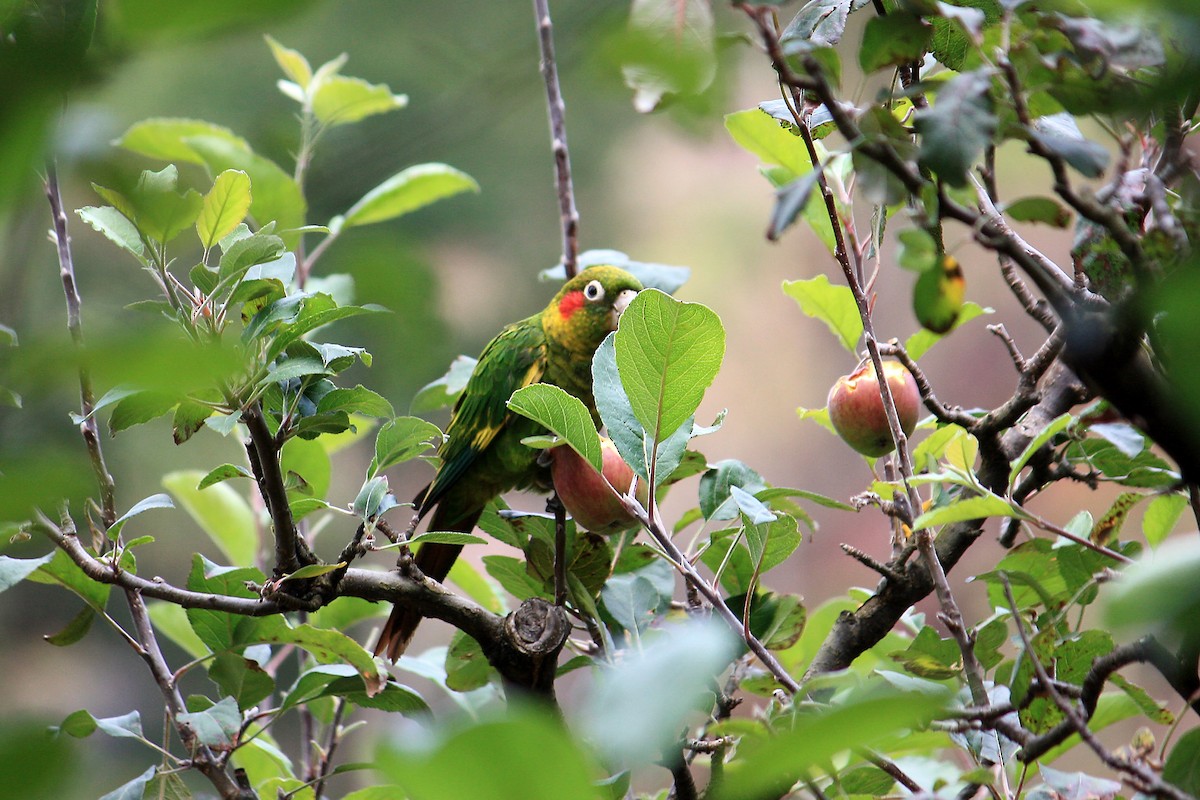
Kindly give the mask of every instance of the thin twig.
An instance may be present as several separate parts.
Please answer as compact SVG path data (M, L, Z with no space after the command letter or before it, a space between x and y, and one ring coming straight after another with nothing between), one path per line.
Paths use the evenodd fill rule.
M963 617L954 597L945 572L934 548L932 533L927 527L914 533L920 553L932 577L941 608L941 618L958 645L963 658L963 671L975 705L986 705L989 701L984 682L984 670L974 652L974 635L967 630Z
M54 235L67 309L67 325L75 347L81 351L83 342L82 329L81 301L76 282L65 210L63 205L55 167L52 162L48 167L44 187L52 212L54 227ZM101 516L105 529L110 528L117 518L114 480L107 467L103 453L94 412L95 398L90 375L86 365L81 358L78 373L80 391L82 420L80 427L95 476L99 485Z
M752 634L744 634L742 620L729 609L717 589L702 576L689 559L685 557L656 518L652 521L636 499L625 502L625 507L646 529L663 550L671 564L688 580L692 582L696 589L711 606L716 614L726 622L788 693L794 695L800 690L800 686L767 648Z
M555 605L562 607L566 604L568 595L567 572L567 554L566 513L565 508L558 496L557 492L553 492L547 503L547 510L553 514L555 523L554 582L554 589Z
M553 27L547 0L533 0L539 37L540 59L540 69L545 85L553 155L562 231L562 262L568 279L575 276L578 270L578 232L579 216L575 202L565 121L565 106L560 87L553 40Z
M314 800L321 800L325 784L330 775L333 757L340 743L343 732L341 725L347 706L346 697L339 697L335 708L333 718L329 726L327 740L318 765L318 775L314 787Z

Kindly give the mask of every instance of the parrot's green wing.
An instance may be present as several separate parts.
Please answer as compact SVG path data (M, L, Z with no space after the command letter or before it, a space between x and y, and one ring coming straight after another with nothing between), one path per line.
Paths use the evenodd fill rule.
M440 500L464 475L507 425L512 415L507 406L508 400L517 389L540 381L546 370L546 344L539 314L508 326L485 347L472 375L454 408L450 423L446 430L447 440L439 453L442 463L433 481L420 499L418 512L423 514Z

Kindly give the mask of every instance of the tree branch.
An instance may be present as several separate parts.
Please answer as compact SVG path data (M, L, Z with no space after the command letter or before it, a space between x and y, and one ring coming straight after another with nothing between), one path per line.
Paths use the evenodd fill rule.
M540 59L540 70L545 84L552 150L555 166L556 184L562 231L562 261L568 280L577 274L578 236L579 216L575 202L565 121L565 106L560 88L553 39L553 27L547 0L533 0L539 37Z
M81 299L77 288L65 210L63 206L55 167L52 162L48 167L44 187L51 208L54 225L53 229L67 309L67 326L77 351L81 351L83 342L82 332ZM114 480L107 467L103 453L94 412L95 398L89 371L81 358L78 372L80 391L82 421L79 426L100 491L102 521L105 528L111 527L117 518Z

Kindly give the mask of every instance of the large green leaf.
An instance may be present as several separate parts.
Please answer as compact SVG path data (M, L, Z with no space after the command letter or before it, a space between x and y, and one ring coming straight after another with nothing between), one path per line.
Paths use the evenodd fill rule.
M168 162L185 162L203 165L206 160L186 142L193 137L207 137L221 139L240 149L250 151L249 143L226 128L203 121L183 118L152 118L138 122L127 130L117 142L119 146L148 157Z
M27 578L40 567L49 563L54 556L54 553L49 553L44 556L34 559L19 559L6 556L0 556L0 592L10 588Z
M204 135L187 137L184 143L198 154L211 173L219 174L228 170L237 170L247 173L252 184L253 196L249 211L260 226L274 220L281 231L304 226L307 207L303 194L293 178L272 161L226 138ZM284 234L285 241L293 239L296 234Z
M631 654L603 674L588 702L582 718L592 740L613 762L631 765L654 763L675 742L689 715L711 706L711 697L707 695L713 682L737 655L740 644L727 627L714 621L697 621L670 627L635 654ZM646 600L654 596L646 589Z
M402 787L408 796L431 800L458 800L468 797L478 800L594 800L596 793L592 781L596 771L572 736L566 735L561 721L526 705L523 711L459 727L446 735L434 746L405 752L387 743L376 753L375 765L387 780Z
M252 202L250 178L246 173L238 170L226 170L217 176L210 191L205 195L201 211L196 223L197 233L203 246L207 250L233 231L242 221L249 210Z
M246 565L255 563L259 543L252 509L242 495L225 483L210 485L202 490L197 488L206 475L202 470L182 470L163 475L162 484L232 563L238 565Z
M863 329L862 320L850 287L832 284L824 274L806 280L784 281L783 292L796 300L805 315L822 321L835 335L847 350L854 353Z
M476 181L468 175L447 165L438 163L427 163L410 167L386 180L366 194L348 210L341 221L343 228L379 222L401 216L445 198L467 191L478 192L479 187Z
M604 340L593 358L593 389L597 407L609 435L621 456L641 478L649 480L650 449L656 443L647 434L634 412L618 371L614 343L616 334L612 334ZM654 460L654 477L657 486L672 474L682 461L694 428L693 418L689 418L673 433L658 443Z
M394 95L386 85L369 83L361 79L337 75L322 78L311 99L313 112L318 121L327 126L333 126L356 122L367 117L406 107L408 99L406 95Z
M772 737L745 738L739 746L739 759L727 768L726 779L716 796L720 800L753 797L780 796L787 793L788 787L812 769L826 764L839 753L898 742L907 734L927 723L948 698L947 693L880 691L878 687L864 688L854 692L836 706L795 715L789 730L777 727ZM931 684L931 688L942 689L937 684Z
M727 114L725 120L726 128L737 144L767 164L782 166L791 172L790 180L812 171L812 164L800 138L768 113L755 108Z
M579 399L554 385L540 383L521 388L514 393L508 403L509 409L541 424L573 448L599 472L602 468L602 457L599 437L591 414Z
M613 340L618 369L635 416L652 439L659 441L678 430L695 412L720 367L725 352L725 331L718 316L705 306L676 300L657 290L650 289L639 293L624 312Z
M77 210L78 215L89 225L121 248L126 250L139 259L143 257L145 247L135 225L117 209L111 206L92 207L88 206Z
M982 69L957 75L938 90L934 104L929 108L918 110L914 116L913 124L920 135L920 161L953 186L966 186L967 172L990 143L998 125L997 119L991 108L990 90L991 80L990 70Z

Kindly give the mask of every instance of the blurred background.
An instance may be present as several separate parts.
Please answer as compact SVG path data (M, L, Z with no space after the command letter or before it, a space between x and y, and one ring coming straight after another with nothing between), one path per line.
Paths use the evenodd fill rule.
M311 223L324 224L384 178L413 163L443 161L473 176L483 187L396 221L351 231L326 253L317 272L352 274L359 302L381 303L394 313L340 322L332 340L369 349L375 364L344 377L380 391L404 414L415 391L440 375L459 352L474 356L500 326L542 308L553 290L536 276L560 260L559 222L533 12L528 2L329 0L323 2L181 3L171 12L148 0L103 3L93 47L79 63L52 52L5 63L1 83L16 94L0 116L0 146L9 157L0 178L0 322L16 330L21 347L0 349L0 383L23 395L23 409L0 407L0 462L7 506L89 490L85 452L68 414L79 406L47 203L39 185L45 154L55 157L68 210L100 202L90 187L161 165L113 148L111 141L146 117L191 117L229 127L289 171L299 138L295 104L274 86L280 75L262 36L267 33L317 64L348 52L347 73L409 95L409 108L331 131L320 143L307 183ZM797 420L796 407L820 408L833 381L856 366L821 323L805 317L779 284L824 273L839 283L837 265L813 232L798 224L776 245L763 238L774 196L752 157L732 143L721 117L779 96L766 58L739 35L750 27L727 7L717 8L718 71L703 96L641 115L622 79L620 57L630 4L571 0L552 4L583 248L615 248L638 260L689 266L693 276L676 296L706 304L720 315L728 334L725 364L700 409L699 423L730 411L721 431L695 443L710 461L739 457L775 485L803 488L846 500L871 481L868 464L817 425ZM41 639L60 630L78 610L75 598L53 587L21 583L0 597L0 737L41 730L81 707L103 717L139 708L148 731L161 730L158 692L138 657L103 623L72 648L55 648ZM941 400L966 407L993 406L1011 393L1016 373L987 323L1002 321L1027 354L1041 342L1000 282L995 265L969 244L969 232L953 228L946 243L966 269L968 298L997 310L935 346L922 362ZM810 608L876 577L837 548L843 541L885 559L890 532L882 516L810 509L820 528L766 581L772 588L804 594ZM75 263L88 339L139 338L147 317L124 307L151 294L154 286L129 258L71 214ZM104 440L121 510L159 490L163 472L243 460L237 442L206 431L181 448L172 444L168 419L162 419ZM136 775L154 756L136 745L99 736L86 742L60 741L43 751L83 768L50 795L0 782L0 796L96 797ZM157 537L139 571L181 583L192 552L214 550L181 510L138 517L128 531ZM882 338L905 337L918 328L910 308L912 275L895 269L887 243L877 288L875 323ZM1000 153L1001 190L1032 195L1047 176L1015 148ZM358 446L336 455L333 502L351 502L370 452ZM398 498L406 499L429 479L427 468L415 461L390 476ZM1068 263L1069 234L1029 230L1031 240L1060 263ZM696 478L676 487L665 510L671 520L696 503ZM989 615L983 588L966 584L958 598L970 619ZM10 541L11 530L0 541L0 554L27 558L48 551L43 541ZM989 534L957 575L994 562L1002 551ZM1067 502L1060 523L1082 506L1102 515L1108 500L1082 490ZM851 100L872 94L846 59L843 89ZM415 648L447 641L446 627L427 623ZM351 531L334 530L318 546L333 555ZM99 394L115 383L101 366L93 376ZM510 498L515 505L541 511L540 498ZM202 185L203 175L183 169L182 181ZM187 658L171 646L166 656L176 666ZM366 625L349 633L366 641ZM123 621L122 602L109 607Z

